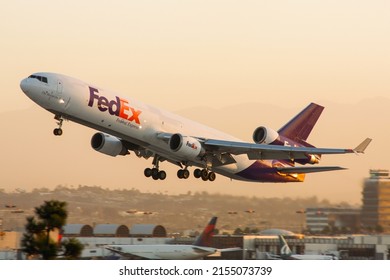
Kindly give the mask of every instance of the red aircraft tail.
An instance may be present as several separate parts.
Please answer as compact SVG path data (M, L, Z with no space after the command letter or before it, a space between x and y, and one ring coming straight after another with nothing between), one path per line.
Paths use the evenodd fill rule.
M193 245L199 246L210 247L211 245L211 240L214 233L215 226L217 221L217 217L212 217L212 218L205 228L202 233L195 241Z

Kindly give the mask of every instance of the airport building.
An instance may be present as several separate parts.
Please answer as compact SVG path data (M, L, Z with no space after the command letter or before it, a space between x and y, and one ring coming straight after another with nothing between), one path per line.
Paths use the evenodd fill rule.
M278 235L283 235L287 241L292 251L296 254L325 254L335 256L340 259L366 259L377 260L390 259L390 235L371 235L309 236L278 229L263 230L256 235L217 235L213 237L211 247L222 249L239 247L244 250L218 253L209 256L205 259L221 259L242 260L269 259L269 254L276 255L281 254L281 246L278 239ZM162 237L155 236L153 233L158 227L138 225L137 236L123 235L122 230L127 231L122 226L117 224L97 227L96 235L91 231L91 227L87 225L76 224L64 226L63 241L67 238L77 238L84 246L81 259L118 259L124 257L105 249L105 245L170 244L193 244L195 237L180 238ZM20 246L21 232L6 232L0 239L0 259L24 259ZM142 227L145 231L141 232Z
M365 180L362 193L363 197L362 216L362 224L366 229L371 230L375 230L381 232L390 232L390 181L389 170L378 169L376 170L370 170L370 177Z
M344 235L340 236L306 236L303 238L291 236L285 238L294 254L320 254L333 255L339 259L350 260L386 260L390 259L390 235ZM280 244L277 236L268 236L266 237L254 237L254 245L255 253L251 255L251 251L249 247L246 254L244 257L249 258L254 255L256 259L267 259L268 254L280 254Z
M352 232L356 232L356 230L360 228L361 218L361 208L352 208L330 207L323 208L306 208L306 231L313 233L328 233L337 231Z
M390 233L390 174L389 170L381 169L370 170L370 177L365 179L362 192L362 208L343 208L339 207L317 208L308 208L304 211L306 215L306 230L311 233L330 233L367 232Z
M164 244L172 242L172 238L168 238L166 230L163 226L150 224L135 224L130 229L126 225L114 224L98 224L93 227L89 225L81 224L68 224L63 227L62 237L64 241L68 238L76 238L85 246L81 256L82 259L112 259L119 258L119 256L104 248L107 245L121 245L125 244L129 245L144 244Z
M20 241L22 237L22 233L21 232L9 231L4 231L0 230L0 260L19 259L23 259L22 255L20 251Z
M270 259L270 255L280 255L281 251L281 246L279 240L278 235L283 235L287 241L289 246L294 254L323 255L330 255L342 260L386 260L390 259L390 235L352 235L330 236L323 235L319 236L305 236L291 232L286 232L285 230L273 229L268 231L266 235L252 235L236 236L218 235L213 237L212 243L212 247L223 249L237 247L243 248L243 251L238 251L219 253L206 257L206 259L227 259L236 260L240 259L251 260L259 259L264 260ZM188 238L175 239L175 243L179 241L180 244L191 244L194 239Z

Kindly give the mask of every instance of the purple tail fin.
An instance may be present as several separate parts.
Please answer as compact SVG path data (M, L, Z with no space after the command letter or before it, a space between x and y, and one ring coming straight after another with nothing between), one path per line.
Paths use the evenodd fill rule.
M211 240L214 233L215 226L217 221L217 217L212 217L212 218L205 228L202 233L195 241L193 245L199 246L210 247L211 245Z
M314 103L311 103L304 109L286 124L280 129L279 129L278 133L283 136L300 143L304 144L321 114L324 108L321 106Z

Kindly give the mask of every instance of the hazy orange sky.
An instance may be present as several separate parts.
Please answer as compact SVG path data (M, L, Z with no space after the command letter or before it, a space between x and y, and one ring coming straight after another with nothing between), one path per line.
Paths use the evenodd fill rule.
M66 138L54 140L51 134L54 123L52 116L36 106L19 89L19 81L33 72L42 71L58 72L88 81L168 110L179 111L249 141L254 127L261 125L275 125L275 130L311 101L326 105L323 125L319 124L312 138L314 145L336 147L354 146L367 135L375 139L366 156L326 159L324 163L332 165L357 166L357 170L352 168L343 175L314 174L314 178L290 191L286 185L276 187L279 192L269 191L274 186L232 182L224 179L214 188L200 186L199 190L209 189L223 193L227 184L234 184L231 188L250 195L252 187L256 195L317 195L334 200L348 200L359 202L360 192L350 195L372 167L390 168L387 153L389 137L386 130L390 120L384 111L375 110L375 104L389 104L390 78L390 1L329 0L283 1L168 1L26 1L16 0L1 4L0 17L1 53L0 51L2 98L0 113L22 110L32 113L16 124L7 124L7 138L23 139L22 146L12 147L17 141L3 140L2 157L7 167L0 184L0 188L52 186L59 184L98 184L110 187L121 182L123 187L132 187L131 180L139 187L143 184L153 185L150 190L170 191L170 184L177 184L172 171L170 180L157 184L143 177L142 170L151 163L131 158L113 160L91 151L88 141L93 131L72 124L65 127ZM85 153L85 162L100 163L108 174L99 180L92 178L90 169L76 174L71 169L54 175L47 169L45 175L30 165L40 165L61 168L72 164L72 149ZM226 122L231 110L245 110L245 104L258 104L285 108L277 117L270 111L254 107L251 115L238 113L245 125ZM319 184L326 178L332 186L341 180L355 178L349 189L330 198L331 193L313 191L313 185ZM126 169L120 170L122 176L116 175L118 161L128 169L139 168L127 182ZM197 181L180 182L183 191L196 190L193 186ZM47 146L65 153L60 159L48 154ZM192 108L209 107L199 116ZM346 117L343 127L334 115ZM29 145L29 141L42 145L42 150ZM331 130L342 135L323 135ZM21 128L30 132L26 140ZM341 112L346 107L352 112ZM379 119L366 118L375 116Z

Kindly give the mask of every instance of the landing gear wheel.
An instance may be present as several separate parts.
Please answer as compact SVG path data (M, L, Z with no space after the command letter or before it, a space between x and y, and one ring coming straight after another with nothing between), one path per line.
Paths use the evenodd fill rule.
M210 181L214 181L216 178L216 174L213 172L209 172L208 176L208 180Z
M206 169L202 169L201 172L201 177L203 181L207 181L208 179L208 171Z
M151 177L152 175L152 169L150 168L146 168L144 171L144 175L147 177Z
M159 170L157 168L153 168L152 170L151 168L151 174L154 180L154 177L158 178L158 176Z
M53 134L57 136L61 136L63 133L62 129L61 128L57 128L53 130Z
M179 179L183 179L184 178L183 171L183 169L182 171L181 169L177 171L177 176Z
M207 170L206 169L202 169L201 173L200 175L203 181L207 181L209 178L209 174Z
M201 177L201 169L198 169L198 168L194 170L194 177L198 179L199 178Z
M164 171L159 171L158 174L159 179L161 180L165 180L167 175L166 176L166 172Z
M183 179L188 179L190 175L189 171L186 169L184 169L183 172Z
M155 180L158 180L159 178L159 174L158 173L156 174L152 174L152 178Z

